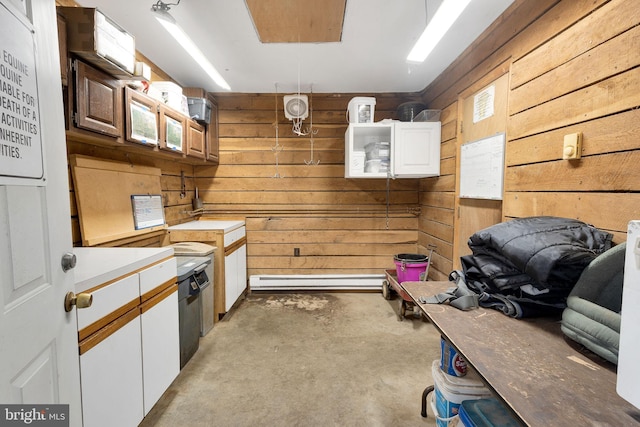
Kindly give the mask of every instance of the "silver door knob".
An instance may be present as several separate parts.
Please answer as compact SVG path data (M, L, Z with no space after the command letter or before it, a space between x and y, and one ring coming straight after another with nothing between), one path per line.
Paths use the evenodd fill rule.
M92 305L93 295L88 293L80 293L76 295L72 292L68 292L65 297L64 306L66 312L70 312L74 305L79 309L90 307Z
M66 272L72 269L76 266L77 259L75 254L68 252L63 255L63 256L61 260L61 265L64 272Z

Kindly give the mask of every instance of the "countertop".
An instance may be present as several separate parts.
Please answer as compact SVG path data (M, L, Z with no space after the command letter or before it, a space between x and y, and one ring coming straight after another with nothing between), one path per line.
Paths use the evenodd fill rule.
M171 246L156 248L102 248L76 247L73 251L76 256L77 262L74 269L76 293L82 292L109 281L128 274L149 264L156 262L173 255L174 251Z
M197 221L192 221L173 226L168 227L168 230L221 230L225 233L232 231L245 225L245 221L239 220L195 220Z

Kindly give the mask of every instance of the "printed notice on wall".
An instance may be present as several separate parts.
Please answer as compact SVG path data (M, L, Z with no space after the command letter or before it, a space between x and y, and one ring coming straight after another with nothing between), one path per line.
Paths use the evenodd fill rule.
M505 134L501 133L489 137L461 145L460 160L460 198L466 198L501 200L503 189Z
M37 179L43 179L44 175L37 80L36 76L34 36L30 29L4 7L0 4L0 184L3 177L11 177Z
M473 115L473 123L477 123L487 118L491 117L494 113L495 91L495 87L496 86L492 85L481 91L474 96Z
M134 221L134 225L136 230L157 226L164 225L164 213L161 195L132 195L131 197Z

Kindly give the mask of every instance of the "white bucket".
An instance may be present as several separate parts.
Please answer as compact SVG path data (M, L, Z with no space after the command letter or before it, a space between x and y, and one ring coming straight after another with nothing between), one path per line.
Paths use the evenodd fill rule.
M438 409L436 406L436 400L435 393L433 393L430 402L431 407L433 412L436 419L436 427L453 427L460 426L459 415L457 415L450 417L443 417L439 414Z
M440 360L434 360L432 366L432 374L434 382L434 396L437 413L440 418L447 419L454 417L458 414L460 404L465 400L471 400L491 397L491 393L474 371L468 371L466 377L459 377L448 375L440 369ZM438 427L448 427L448 420L447 423L437 423Z
M349 123L373 123L375 110L376 99L373 97L354 97L349 101L347 113Z

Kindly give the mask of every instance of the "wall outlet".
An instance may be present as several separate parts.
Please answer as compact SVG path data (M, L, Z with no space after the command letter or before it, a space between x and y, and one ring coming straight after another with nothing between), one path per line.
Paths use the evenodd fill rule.
M572 133L564 136L563 154L562 158L566 160L571 159L581 159L582 143L582 133Z

